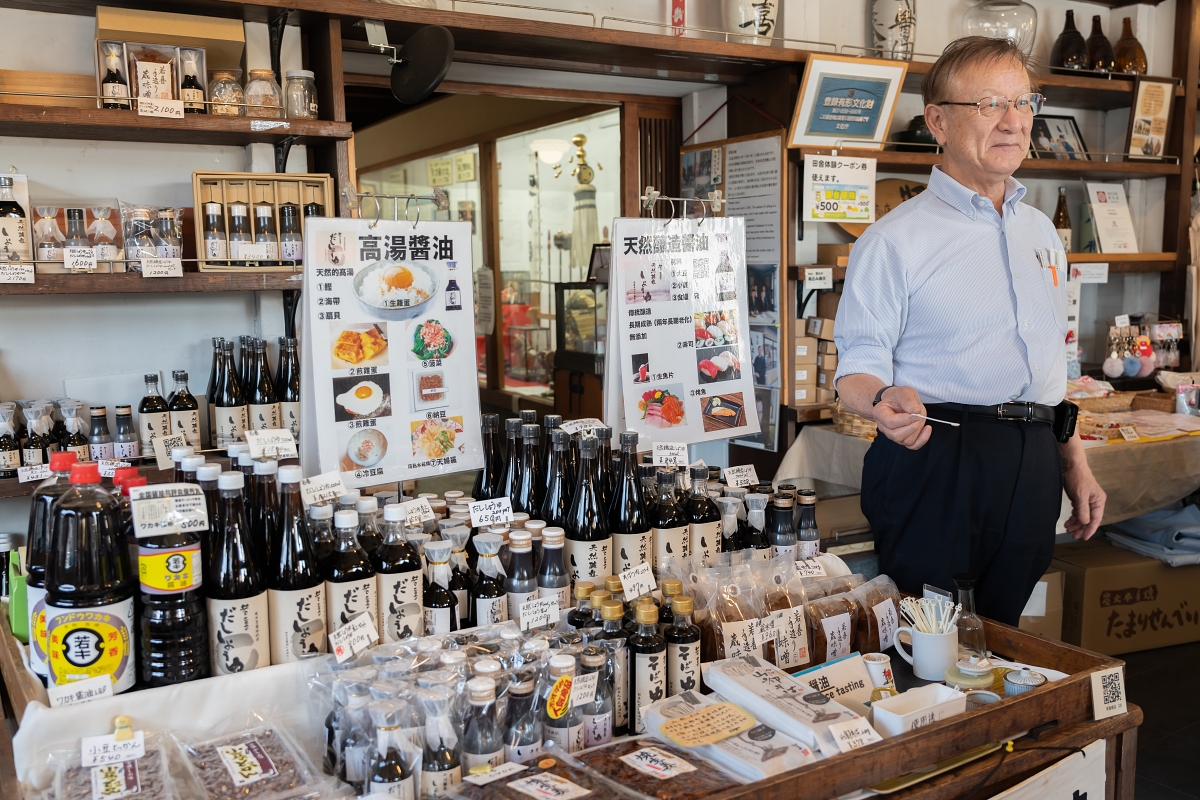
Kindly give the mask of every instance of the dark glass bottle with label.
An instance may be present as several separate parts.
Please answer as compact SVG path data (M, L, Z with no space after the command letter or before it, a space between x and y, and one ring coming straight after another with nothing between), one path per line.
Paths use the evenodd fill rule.
M567 617L568 624L575 629L591 627L594 616L589 599L595 588L595 584L590 581L579 580L574 583L573 595L576 602L576 607L569 611Z
M49 464L52 476L36 486L33 494L27 533L26 574L26 607L28 618L30 668L43 679L47 675L45 627L45 577L53 526L52 508L56 500L72 488L69 479L72 466L78 461L76 454L68 451L51 454Z
M74 452L80 461L92 460L88 438L82 431L83 421L77 417L81 407L77 406L73 408L68 404L64 409L64 416L68 417L65 423L67 429L65 438L61 440L60 450ZM118 457L116 444L114 440L114 457ZM120 415L118 415L118 431L120 431ZM131 422L131 418L127 418L126 422Z
M555 414L547 414L542 417L541 458L541 474L544 486L548 487L550 479L549 465L550 457L552 451L553 431L559 429L562 423L562 416Z
M637 471L637 452L638 434L634 431L627 431L620 434L620 459L609 509L610 525L612 529L614 558L613 573L619 575L631 568L652 558L653 536L650 523L646 515L642 488Z
M766 494L756 494L746 495L748 526L743 549L753 550L751 559L770 559L771 544L765 532L766 528L766 509L771 498Z
M424 553L428 568L429 579L424 588L423 601L425 635L450 633L459 629L459 614L457 599L450 589L451 576L450 555L452 543L448 541L429 541L424 546Z
M564 430L552 429L549 433L550 443L549 447L550 453L547 463L548 479L539 517L550 526L565 528L571 501L571 489L566 472L569 455L570 437Z
M130 105L128 84L121 71L121 57L119 52L110 51L105 53L106 72L101 82L103 101L101 106L105 109L129 110ZM111 46L119 48L119 44Z
M20 443L15 430L14 419L16 407L11 403L0 403L0 478L13 478L18 476L18 469L21 465Z
M597 461L597 466L599 473L599 483L601 487L603 501L606 508L610 505L615 483L615 476L613 466L612 437L613 431L610 427L599 427L594 430L594 434L598 440L599 446Z
M294 267L298 270L302 265L304 253L303 239L300 227L298 209L294 204L284 204L279 207L280 223L280 255L284 265Z
M612 739L614 719L613 678L609 670L609 654L605 648L590 643L580 652L580 661L583 675L597 673L597 686L593 702L581 705L584 734L584 747L588 748L608 743Z
M286 465L278 468L279 490L279 523L275 526L266 573L270 622L272 662L278 664L325 652L327 639L324 581L311 541L299 486L304 473L299 465Z
M382 642L387 643L424 635L423 629L421 565L420 556L404 535L405 509L396 503L384 506L384 521L381 544L372 556L372 564L377 576L381 626L380 631Z
M514 512L522 512L532 516L538 514L542 506L542 489L543 483L540 472L540 457L538 449L541 430L537 424L523 424L521 430L520 470L515 493L512 502Z
M797 559L811 560L817 557L820 553L820 531L816 521L815 508L817 499L814 491L809 489L800 490L798 497L799 507L797 534Z
M638 629L628 639L632 667L630 703L630 734L637 735L644 733L647 727L641 713L642 708L661 699L666 696L666 642L658 632L658 609L648 605L637 608Z
M445 311L460 311L462 307L461 290L455 278L451 277L448 281L445 291Z
M691 481L691 491L684 503L684 511L688 518L690 543L692 552L700 556L705 564L711 563L712 557L721 552L722 538L722 521L720 511L713 499L709 497L707 488L708 472L707 467L697 466L690 469Z
M196 448L200 448L199 403L190 391L188 385L188 372L181 370L175 370L172 375L175 384L171 399L168 404L172 434L184 436L187 443Z
M499 416L495 414L482 414L481 419L482 441L484 466L476 475L471 496L478 500L491 499L496 496L502 470L502 457L499 447L498 431L499 427Z
M280 429L280 408L266 355L266 342L256 339L253 346L252 367L248 403L249 423L252 430Z
M201 256L211 266L228 266L228 260L229 245L225 227L223 208L220 203L212 202L205 202L204 207L203 240L203 251Z
M258 266L279 266L279 243L275 228L274 212L272 206L263 204L255 207L255 225L254 244L259 245L265 245L266 258L257 260Z
M41 411L40 406L32 405L21 410L27 420L27 432L22 445L22 462L24 466L32 466L47 463L51 450L52 436L48 433L44 435L39 432L40 428Z
M613 735L624 736L629 732L629 702L631 686L630 665L628 643L630 632L624 625L624 604L620 601L611 599L601 604L601 613L603 628L597 635L597 639L609 641L613 647Z
M181 85L181 97L184 101L184 114L206 114L205 93L195 73L197 68L193 50L185 53L183 65L184 76ZM193 56L189 61L188 56Z
M506 445L505 456L505 464L495 497L507 496L511 501L514 496L519 483L520 471L520 452L521 448L520 431L522 423L519 418L509 418L504 420Z
M498 534L479 534L474 537L479 556L477 570L477 579L469 589L468 596L468 610L466 628L506 621L508 617L508 604L503 571L500 567L499 553L504 539Z
M508 699L503 735L506 762L526 763L535 758L541 753L543 741L538 699L536 673L529 669L523 669L514 673L509 684Z
M443 684L416 691L425 714L425 728L420 797L426 798L439 798L447 796L451 787L461 783L462 769L457 750L457 742L453 741L454 727L450 719L456 699L455 690Z
M733 552L741 549L740 526L737 518L739 502L735 497L721 497L714 500L721 512L722 518L722 531L721 552Z
M230 221L229 226L229 251L232 258L230 264L234 266L247 266L247 262L242 253L242 245L252 243L253 239L251 232L247 206L239 203L234 203L229 206Z
M667 695L671 696L700 688L700 630L692 622L693 601L691 597L681 594L672 601L672 623L665 628L663 637L667 644Z
M767 520L766 531L767 538L771 545L771 558L784 557L794 561L796 557L796 536L793 524L793 498L784 494L776 494L772 499L772 507L774 511Z
M687 517L676 501L675 494L676 479L674 473L664 471L657 474L657 499L651 517L654 539L654 550L653 567L657 573L663 559L668 557L685 558L689 556L689 530Z
M602 496L598 482L599 472L595 464L598 454L598 439L591 437L581 441L580 460L574 494L565 526L566 538L564 555L573 580L603 578L611 573L611 548L612 542L607 511L602 502Z
M248 413L246 401L233 361L233 342L227 340L223 345L224 376L217 390L215 409L217 446L224 448L235 442L242 440L248 423Z
M135 463L140 455L140 449L137 432L132 421L132 410L130 405L117 405L115 411L114 457L118 459L128 459ZM70 433L67 440L70 441Z
M551 741L565 753L574 753L582 750L584 741L582 711L581 707L571 707L558 718L551 716L548 704L543 715L543 736L548 747ZM552 684L562 678L574 678L576 671L576 661L573 655L553 655L548 662L550 680Z
M209 522L209 528L201 533L202 563L202 571L207 570L211 562L213 542L222 525L219 517L220 501L220 495L218 487L218 482L221 469L221 465L216 463L206 463L198 468L196 475L196 482L204 493Z
M643 513L648 522L657 502L657 468L652 465L650 456L646 454L643 458L643 463L638 466L638 478L641 488L641 494L643 502Z
M204 585L209 620L211 663L214 676L246 671L271 665L269 637L267 591L259 552L253 545L242 496L246 477L239 471L226 471L218 477L220 529L213 541L211 564L204 572Z
M405 733L403 729L405 704L395 699L373 700L367 707L376 731L376 739L369 767L368 783L364 788L365 792L396 796L416 800L413 765L400 749L405 742Z
M251 379L253 371L253 347L254 337L245 335L239 337L239 348L238 352L239 360L236 367L239 382L242 388L243 393L248 399L251 388Z
M115 450L114 443L107 425L107 411L105 406L91 407L91 429L88 437L91 460L96 461L113 459ZM52 448L57 450L57 442Z
M325 562L335 547L332 524L334 511L334 507L328 504L312 506L309 510L309 528L314 554L323 571Z
M299 443L300 437L300 369L298 357L298 339L290 337L281 337L279 364L275 379L275 392L280 408L279 428L290 430L294 439Z
M510 559L506 575L503 581L507 596L507 619L520 621L520 609L523 604L539 597L539 588L538 575L535 570L533 560L532 537L528 531L519 530L511 532L509 541Z
M0 228L5 238L0 243L0 259L8 260L17 259L28 261L32 255L31 240L26 211L13 196L13 179L9 176L0 176L0 219L5 220Z
M224 339L220 337L213 337L212 341L213 347L213 353L208 382L205 392L210 436L209 447L216 447L215 401L217 388L221 373Z
M542 534L542 556L538 571L538 598L554 597L558 599L560 611L571 606L570 577L563 560L564 532L560 527L553 528L547 527Z
M498 716L496 697L496 681L489 677L476 677L467 681L465 687L467 703L462 716L463 734L461 745L463 767L469 773L485 766L495 768L504 763L504 751L502 730Z
M253 541L259 552L264 569L264 575L275 555L273 548L278 542L281 518L277 476L278 472L278 462L271 460L265 461L254 461L250 487L250 522Z
M369 557L373 555L382 544L382 536L379 530L378 521L378 500L372 496L367 497L360 497L355 500L355 509L358 515L358 529L357 536L359 544Z
M376 576L367 554L358 542L359 519L356 511L337 511L334 516L335 548L324 564L324 576L326 585L328 633L332 633L364 612L377 618Z

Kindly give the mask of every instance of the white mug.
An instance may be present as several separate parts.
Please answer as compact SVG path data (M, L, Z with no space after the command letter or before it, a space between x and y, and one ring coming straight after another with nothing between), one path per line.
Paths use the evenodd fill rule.
M873 688L885 687L896 688L890 662L890 656L879 653L869 653L863 656Z
M903 625L896 630L895 647L900 656L914 667L914 673L918 679L933 681L942 681L946 670L956 665L958 658L958 633L957 628L953 631L941 634L924 633ZM900 632L908 632L912 638L913 654L908 653L899 638Z

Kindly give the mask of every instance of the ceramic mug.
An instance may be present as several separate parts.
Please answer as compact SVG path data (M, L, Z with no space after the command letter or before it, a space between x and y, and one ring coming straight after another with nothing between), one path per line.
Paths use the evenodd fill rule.
M924 633L903 625L896 630L895 647L900 656L913 667L915 676L923 680L936 681L944 680L946 670L954 666L958 659L958 629L947 633L939 634ZM907 632L912 638L912 653L907 652L899 638L900 632Z

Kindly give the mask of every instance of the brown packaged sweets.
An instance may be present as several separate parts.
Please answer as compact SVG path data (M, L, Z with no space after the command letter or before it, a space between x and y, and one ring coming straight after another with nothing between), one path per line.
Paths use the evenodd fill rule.
M881 575L851 590L850 595L858 605L859 612L853 642L853 649L863 654L882 652L894 644L894 635L899 623L900 592L894 582L887 575Z
M654 740L642 738L626 740L579 754L577 758L589 767L626 788L662 800L699 800L716 793L740 786L739 782L695 756L673 746Z
M254 800L258 798L278 798L312 796L315 783L304 761L273 727L264 727L240 732L186 747L187 756L209 800Z
M812 634L812 666L816 666L849 654L853 647L853 634L857 627L858 605L847 592L809 601L808 610Z
M624 800L628 797L604 781L588 772L568 764L556 757L545 755L529 765L529 769L518 772L509 777L478 786L465 781L454 787L456 796L468 800L528 800L532 796L558 795L574 791L563 780L586 791L587 800ZM527 792L514 788L512 784L527 785L522 783L527 781L537 785Z

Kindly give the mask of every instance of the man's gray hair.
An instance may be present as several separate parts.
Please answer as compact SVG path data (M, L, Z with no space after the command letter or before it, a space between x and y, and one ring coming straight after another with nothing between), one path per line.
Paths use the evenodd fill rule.
M1015 61L1025 69L1029 77L1031 91L1038 91L1038 75L1032 60L1013 40L976 36L969 36L954 40L948 45L923 79L921 88L923 101L926 105L944 102L973 101L980 98L950 97L954 76L966 67L978 64L993 64L1007 60Z

